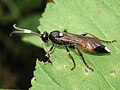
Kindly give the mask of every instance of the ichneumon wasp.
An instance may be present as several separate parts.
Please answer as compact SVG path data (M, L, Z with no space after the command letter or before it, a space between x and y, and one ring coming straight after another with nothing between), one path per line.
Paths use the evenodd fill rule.
M75 63L74 59L69 50L69 48L73 48L77 50L79 55L80 55L86 67L93 71L93 70L86 62L84 58L82 52L81 54L80 48L84 49L91 52L100 53L110 53L110 51L107 47L102 44L102 42L110 43L115 42L116 42L116 40L108 41L102 40L97 37L94 35L90 33L86 32L80 35L74 34L67 32L67 31L65 28L64 31L55 30L50 33L50 34L47 32L46 31L41 34L41 33L34 32L28 29L24 29L22 28L16 27L16 24L14 24L13 27L19 31L14 31L10 33L10 37L11 36L14 34L18 33L22 33L33 34L39 36L45 43L50 40L52 42L52 46L50 48L46 53L47 56L48 54L48 58L50 58L49 52L53 50L55 44L62 45L63 45L68 53L68 54L70 57L72 61L74 66L70 69L72 70L76 67L76 63ZM85 36L88 35L92 37ZM47 60L49 61L51 60Z

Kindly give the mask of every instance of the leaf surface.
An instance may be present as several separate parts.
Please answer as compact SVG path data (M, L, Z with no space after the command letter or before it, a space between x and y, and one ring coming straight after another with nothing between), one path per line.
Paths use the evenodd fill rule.
M120 39L119 35L120 31L120 1L118 0L66 0L54 0L55 3L49 3L46 8L45 12L40 20L40 22L39 31L42 32L46 31L50 33L54 30L59 29L57 30L63 31L63 29L67 29L68 32L80 35L84 32L88 32L93 34L104 40L111 40L116 39L117 41L116 43L106 44L107 43L103 44L105 45L110 49L111 53L112 54L105 55L95 54L87 52L88 51L81 50L85 59L89 66L91 66L94 70L94 72L92 72L86 68L86 67L83 63L81 58L78 54L76 50L72 49L70 49L71 53L75 60L76 64L76 67L72 72L71 69L73 66L72 60L69 57L64 47L56 45L54 50L50 53L51 57L51 60L53 64L45 64L37 60L36 65L36 69L34 72L35 80L32 80L32 86L30 90L79 90L119 90L120 84ZM48 48L53 44L43 44L42 40L38 40L40 41L35 44L36 46L40 45L40 47L44 47L44 48L47 52ZM34 40L30 40L31 43L34 43ZM28 39L25 40L29 40L29 37Z

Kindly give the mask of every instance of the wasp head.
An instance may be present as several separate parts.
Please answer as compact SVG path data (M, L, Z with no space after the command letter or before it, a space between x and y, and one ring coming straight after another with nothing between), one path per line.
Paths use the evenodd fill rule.
M41 36L42 40L46 43L48 41L49 37L48 33L45 31Z

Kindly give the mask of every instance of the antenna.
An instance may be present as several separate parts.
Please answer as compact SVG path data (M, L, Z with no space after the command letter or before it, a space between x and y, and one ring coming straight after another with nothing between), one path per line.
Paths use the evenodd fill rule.
M12 37L13 34L20 34L22 33L25 34L23 33L28 34L32 34L36 35L40 37L43 35L36 32L34 32L28 29L21 28L16 26L16 24L13 24L13 27L18 30L20 31L14 31L10 33L10 37Z

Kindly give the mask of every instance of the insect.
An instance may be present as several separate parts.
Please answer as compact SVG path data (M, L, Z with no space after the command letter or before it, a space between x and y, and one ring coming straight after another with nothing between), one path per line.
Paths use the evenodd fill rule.
M110 51L107 47L102 44L102 42L110 43L115 42L116 42L116 40L108 41L102 40L97 37L94 35L90 33L88 33L86 32L80 35L73 34L68 32L67 31L66 29L63 31L56 30L52 31L49 35L48 32L44 31L46 32L43 32L43 34L35 32L32 31L28 29L24 29L22 28L16 27L16 24L14 24L13 27L18 30L20 31L14 31L10 33L10 36L14 35L12 34L20 33L24 33L33 34L39 36L45 43L50 40L52 42L52 46L50 48L46 53L46 56L47 54L50 59L50 54L49 56L50 51L52 51L55 45L55 44L62 45L63 45L68 53L68 54L71 59L73 63L73 67L70 69L73 70L76 66L76 64L73 57L70 52L69 48L73 48L77 50L78 54L81 56L82 60L86 67L93 71L94 69L89 66L86 62L84 58L82 52L81 54L80 48L84 49L91 52L100 53L110 53ZM90 35L88 36L87 36L85 35ZM91 36L92 37L88 37L90 36Z

